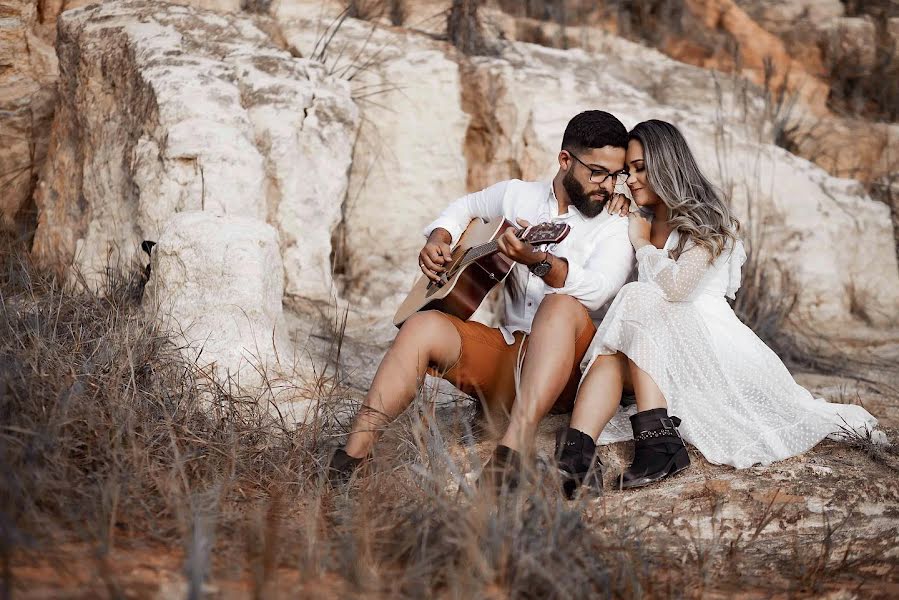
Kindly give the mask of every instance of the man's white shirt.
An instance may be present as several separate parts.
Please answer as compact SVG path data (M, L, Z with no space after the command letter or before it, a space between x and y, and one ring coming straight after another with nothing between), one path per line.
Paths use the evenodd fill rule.
M516 263L506 280L503 289L505 303L502 333L507 343L514 343L513 332L520 331L529 333L534 316L544 297L552 293L569 295L577 299L587 308L596 323L601 319L608 305L627 280L634 266L634 252L628 236L628 219L605 211L593 218L587 218L571 205L566 214L559 214L557 201L551 181L529 182L509 180L461 197L448 206L424 231L426 238L437 227L451 232L453 244L457 241L473 218L492 219L501 215L517 226L516 218L521 218L533 225L545 222L566 223L571 227L569 235L561 242L547 248L553 255L568 260L568 272L564 286L557 288L547 285L542 278L534 276L525 265Z

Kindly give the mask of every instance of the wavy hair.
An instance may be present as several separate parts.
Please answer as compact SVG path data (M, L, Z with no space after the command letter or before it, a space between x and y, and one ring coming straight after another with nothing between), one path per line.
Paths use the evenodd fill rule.
M628 140L637 140L642 144L646 171L649 183L668 208L668 221L680 234L679 244L672 252L672 257L676 259L680 256L688 240L709 250L713 261L725 250L728 240L736 242L740 224L724 201L721 193L702 173L684 137L674 125L660 120L648 120L638 124L629 132Z

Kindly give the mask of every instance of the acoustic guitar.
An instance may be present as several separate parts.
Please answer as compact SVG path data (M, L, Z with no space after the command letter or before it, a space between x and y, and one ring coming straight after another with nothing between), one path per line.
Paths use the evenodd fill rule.
M452 251L450 262L446 265L439 282L422 275L416 282L394 316L394 323L398 328L412 315L419 311L436 309L464 320L470 318L493 288L504 280L516 263L499 251L496 240L508 228L518 229L516 237L535 246L558 243L568 235L570 228L568 224L543 223L520 229L503 217L498 217L486 222L480 219L472 220Z

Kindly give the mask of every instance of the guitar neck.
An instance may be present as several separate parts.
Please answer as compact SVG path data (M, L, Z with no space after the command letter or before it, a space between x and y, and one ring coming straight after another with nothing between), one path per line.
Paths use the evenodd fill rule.
M472 247L465 253L463 266L499 251L498 243L494 240L489 242Z
M492 241L470 247L465 253L459 262L451 268L451 274L457 272L476 261L499 251L499 248L496 239ZM516 236L521 240L524 233L529 230L521 229L516 232ZM539 245L551 242L544 239L535 243ZM566 232L561 237L565 237Z

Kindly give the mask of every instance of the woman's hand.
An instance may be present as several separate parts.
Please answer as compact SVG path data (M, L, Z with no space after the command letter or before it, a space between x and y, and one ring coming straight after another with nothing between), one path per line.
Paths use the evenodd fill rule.
M628 213L629 225L628 234L632 244L636 250L645 245L650 243L651 221L647 218L639 211Z
M630 209L631 201L626 195L618 193L612 195L612 198L608 201L607 208L607 212L610 214L617 214L623 217L627 215Z

